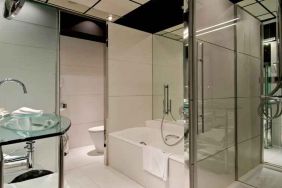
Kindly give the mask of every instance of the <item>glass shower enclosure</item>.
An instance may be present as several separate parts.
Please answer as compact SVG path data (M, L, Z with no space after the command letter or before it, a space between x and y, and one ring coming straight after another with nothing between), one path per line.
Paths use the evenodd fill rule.
M187 162L190 172L190 188L226 188L262 162L261 133L261 119L257 111L260 102L261 90L261 84L260 80L261 72L261 22L239 5L229 0L215 0L211 1L201 0L189 0L189 17L188 22L189 26L188 69L188 74L184 75L188 78L189 108L189 137L186 137L187 143L189 140L189 159Z

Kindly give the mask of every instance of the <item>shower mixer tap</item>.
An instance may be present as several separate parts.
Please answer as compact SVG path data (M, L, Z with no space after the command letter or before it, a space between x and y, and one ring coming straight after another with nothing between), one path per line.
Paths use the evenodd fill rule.
M171 107L172 103L169 97L169 86L170 85L166 84L164 86L164 93L163 108L163 113L165 114L169 114L171 111Z

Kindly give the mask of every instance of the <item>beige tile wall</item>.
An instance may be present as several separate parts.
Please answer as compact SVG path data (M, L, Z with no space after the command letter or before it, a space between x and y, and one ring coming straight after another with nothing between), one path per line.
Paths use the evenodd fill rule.
M109 39L108 48L108 68L107 72L108 84L108 105L107 128L108 133L132 127L144 126L144 121L152 118L152 35L148 33L137 30L112 23L110 23L108 27L108 35Z
M179 41L174 40L164 37L156 35L153 35L153 119L161 119L163 115L163 106L164 84L169 84L169 94L172 101L172 113L175 119L180 119L180 115L179 111L183 104L183 43Z
M96 42L64 36L60 36L60 59L61 75L60 80L61 96L61 103L66 103L68 108L60 113L72 120L72 126L69 132L70 140L69 139L70 148L80 147L93 144L89 134L88 129L95 126L104 125L104 76L105 54L105 44Z

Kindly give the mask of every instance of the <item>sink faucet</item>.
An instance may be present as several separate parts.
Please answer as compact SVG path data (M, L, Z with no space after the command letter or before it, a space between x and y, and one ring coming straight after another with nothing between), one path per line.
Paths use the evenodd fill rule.
M5 83L8 82L14 82L20 85L21 86L22 86L24 94L27 94L27 90L23 82L20 81L16 79L10 78L5 78L4 80L0 81L0 86Z

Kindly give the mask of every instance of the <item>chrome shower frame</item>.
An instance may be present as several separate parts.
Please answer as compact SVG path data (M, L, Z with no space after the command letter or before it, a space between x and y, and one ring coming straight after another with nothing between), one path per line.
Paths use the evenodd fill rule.
M183 75L188 78L186 84L183 85L188 85L188 88L185 87L186 92L188 93L189 109L189 171L190 181L189 183L191 188L197 188L197 178L198 180L197 173L197 137L198 115L198 61L196 56L197 52L196 34L195 23L196 19L195 16L196 4L195 0L188 0L189 14L189 22L187 17L189 32L188 41L189 45L188 50L188 66L185 66L189 69L187 70L188 75Z

